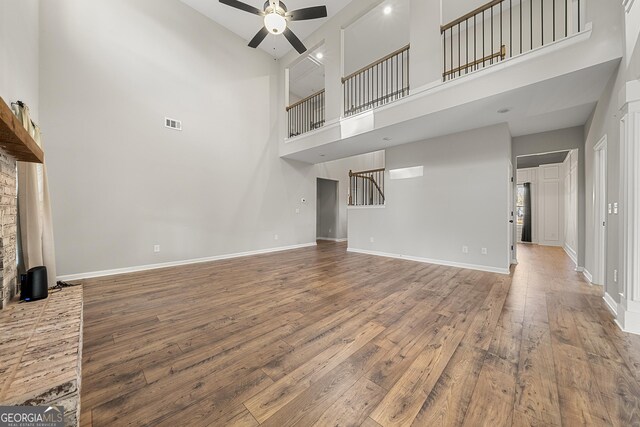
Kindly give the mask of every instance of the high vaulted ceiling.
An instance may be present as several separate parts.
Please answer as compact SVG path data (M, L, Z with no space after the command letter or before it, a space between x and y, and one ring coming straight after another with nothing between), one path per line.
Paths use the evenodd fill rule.
M180 0L184 3L243 38L248 43L263 26L263 18L222 4L217 0ZM327 18L306 21L290 22L288 27L303 41L329 19L336 14L349 3L349 0L283 0L289 11L308 7L326 5L328 12ZM270 34L258 47L276 58L281 58L293 48L283 36ZM241 0L244 2L261 10L264 5L264 0Z

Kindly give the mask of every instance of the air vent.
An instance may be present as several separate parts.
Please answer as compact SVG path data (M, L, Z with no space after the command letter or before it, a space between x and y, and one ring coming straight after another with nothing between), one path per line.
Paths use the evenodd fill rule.
M181 121L169 118L165 118L165 127L171 129L181 131L182 129L182 125Z

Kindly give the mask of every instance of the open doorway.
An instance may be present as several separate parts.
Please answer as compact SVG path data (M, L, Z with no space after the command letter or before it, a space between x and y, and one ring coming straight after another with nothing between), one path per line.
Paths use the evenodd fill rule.
M521 244L532 244L562 247L577 266L578 238L578 149L561 151L522 156L517 158L516 233L516 241Z
M338 236L339 214L339 198L338 200L339 185L338 181L320 178L317 178L317 209L316 234L317 240L325 240L336 241Z

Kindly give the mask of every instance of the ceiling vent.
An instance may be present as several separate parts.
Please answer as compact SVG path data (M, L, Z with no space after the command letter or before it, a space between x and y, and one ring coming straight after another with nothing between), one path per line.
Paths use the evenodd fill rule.
M169 118L165 118L165 127L171 129L175 130L182 131L182 123L181 121Z

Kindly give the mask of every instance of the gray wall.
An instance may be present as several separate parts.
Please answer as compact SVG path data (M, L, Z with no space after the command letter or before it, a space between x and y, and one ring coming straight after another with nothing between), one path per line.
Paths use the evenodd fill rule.
M247 48L245 42L177 0L62 0L41 2L40 90L42 126L46 139L59 275L174 261L315 242L315 171L314 166L281 160L278 155L277 121L277 64L265 53ZM165 115L183 121L184 132L177 132L163 128ZM152 252L155 244L161 245L161 253Z
M578 260L578 267L585 267L585 252L586 230L585 226L586 216L585 208L586 200L585 151L584 126L576 127L518 137L514 137L512 149L514 166L518 156L558 151L565 150L578 149Z
M339 212L338 193L338 181L317 178L317 211L316 234L317 238L323 238L336 239L337 237L339 220L338 219Z
M38 26L39 0L1 0L0 5L0 95L8 105L17 100L23 100L30 108L32 118L37 122L39 115L39 102L38 79L39 72L38 59L39 49L38 45L39 35Z
M404 180L387 180L386 185L386 209L354 209L349 211L349 247L353 249L421 258L438 262L458 264L496 270L506 270L509 266L508 210L509 192L509 165L511 158L511 137L507 125L499 125L392 148L386 151L386 171L424 165L424 177ZM469 254L462 253L462 246L469 246ZM481 248L488 248L488 255L481 255Z
M607 138L607 198L608 203L623 202L620 198L621 191L620 184L620 122L621 116L618 104L618 96L624 84L629 80L638 79L640 66L640 45L635 38L626 42L626 53L616 74L612 78L599 101L592 116L585 126L586 140L586 154L587 180L586 185L591 195L594 187L595 155L593 148L605 134ZM606 265L606 291L616 302L620 302L620 284L614 281L614 270L622 271L621 248L622 243L620 215L609 215L607 224ZM592 197L588 197L586 208L587 215L586 226L587 231L586 252L586 268L590 273L595 273L595 257L594 206ZM620 21L624 23L623 8L619 8ZM635 5L633 9L637 9L639 5ZM620 43L625 43L623 38Z

